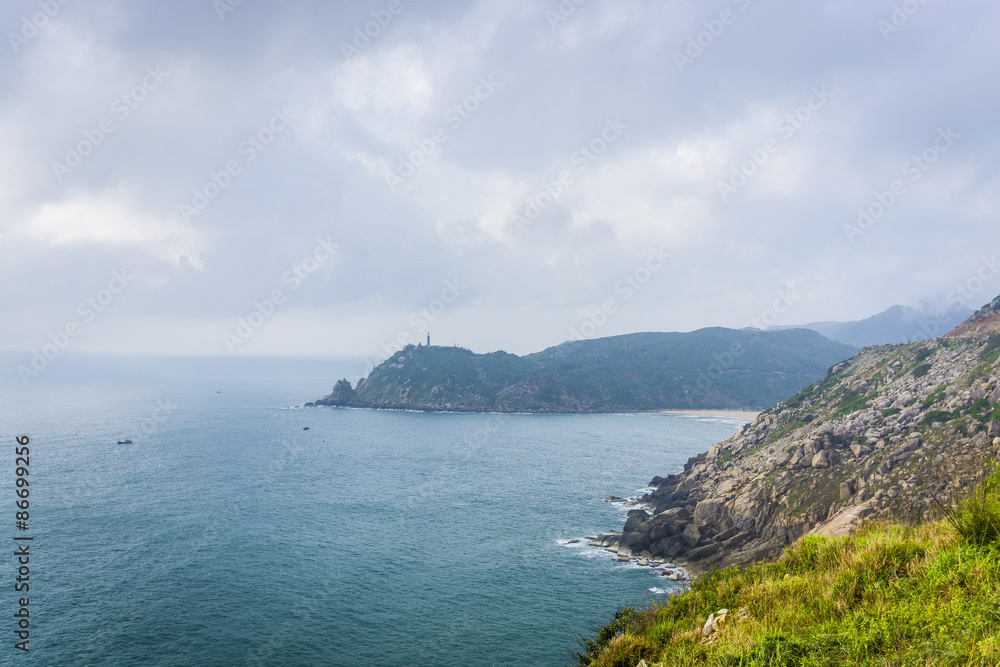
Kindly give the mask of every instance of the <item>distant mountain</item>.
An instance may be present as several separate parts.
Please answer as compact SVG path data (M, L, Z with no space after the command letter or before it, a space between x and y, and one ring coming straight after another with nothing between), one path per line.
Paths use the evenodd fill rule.
M888 344L902 344L921 341L943 335L957 326L972 314L972 310L962 306L946 310L929 308L918 309L897 305L871 317L859 321L841 322L830 321L791 326L779 326L769 327L767 331L774 331L801 328L813 330L830 339L858 347Z
M311 404L402 409L521 412L580 412L645 411L667 409L767 409L823 376L829 367L851 356L857 349L803 329L770 332L710 328L688 333L641 333L566 343L523 357L505 353L475 354L463 348L408 346L378 367L354 388L347 380L338 381L331 394Z

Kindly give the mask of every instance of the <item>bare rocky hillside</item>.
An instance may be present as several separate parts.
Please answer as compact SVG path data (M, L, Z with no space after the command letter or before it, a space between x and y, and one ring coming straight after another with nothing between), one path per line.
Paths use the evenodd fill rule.
M769 557L810 530L836 534L869 517L918 521L939 511L932 495L945 504L981 477L1000 449L1000 296L946 337L911 344L865 348L852 358L831 368L827 376L782 404L762 413L735 435L688 461L682 473L652 480L653 491L639 499L643 509L632 509L621 535L601 535L594 541L627 557L679 560L699 569L714 563L741 564Z

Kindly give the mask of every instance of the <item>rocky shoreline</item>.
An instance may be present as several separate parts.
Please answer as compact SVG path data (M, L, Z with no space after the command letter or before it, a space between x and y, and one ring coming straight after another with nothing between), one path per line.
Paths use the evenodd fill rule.
M649 568L651 572L657 576L664 577L671 581L681 583L690 581L691 577L685 568L668 560L649 557L624 557L617 555L615 546L622 533L615 531L589 535L582 539L573 539L566 542L566 546L574 545L586 541L588 546L602 548L616 556L614 560L621 563L631 563L640 567Z
M659 570L659 574L675 582L686 582L692 579L691 575L683 565L677 564L666 558L655 556L652 552L645 550L634 553L623 549L619 550L622 535L622 531L610 531L606 533L595 534L587 536L589 546L602 548L606 551L614 554L616 562L630 562L642 567L649 567L654 570ZM626 507L644 506L642 500L636 497L622 498L614 496L610 496L603 501Z
M844 534L866 520L919 521L935 517L938 505L962 494L987 472L987 465L1000 457L1000 297L947 337L917 343L866 348L854 357L831 368L825 378L776 407L764 412L734 435L689 460L680 473L652 479L652 491L636 499L611 499L633 505L620 535L603 536L599 544L622 559L671 560L696 573L715 566L744 565L780 554L785 547L809 532L830 535Z

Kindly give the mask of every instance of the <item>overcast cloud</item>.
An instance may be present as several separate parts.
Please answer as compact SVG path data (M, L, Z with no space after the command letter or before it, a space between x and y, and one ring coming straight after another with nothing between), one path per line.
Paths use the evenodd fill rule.
M1000 292L1000 197L998 99L1000 8L995 2L837 1L831 2L575 0L469 2L192 0L151 3L134 0L10 0L0 11L5 40L0 66L0 279L0 349L31 354L70 327L72 351L240 355L373 355L401 335L472 348L528 353L566 340L589 319L592 336L744 325L776 306L776 324L864 318L896 303L961 300L974 309Z

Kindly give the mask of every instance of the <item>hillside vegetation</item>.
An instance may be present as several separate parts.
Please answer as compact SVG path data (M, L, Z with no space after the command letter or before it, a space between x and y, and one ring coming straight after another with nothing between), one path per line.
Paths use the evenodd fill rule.
M760 409L771 407L822 376L830 366L850 356L856 349L824 338L815 332L804 330L769 332L712 328L689 333L643 333L567 343L522 357L502 352L479 354L457 347L409 346L376 368L354 388L345 380L338 382L332 393L313 405L442 410L550 412L644 411L666 409Z
M806 536L787 549L778 561L716 571L699 578L686 593L644 610L623 609L587 643L578 664L590 667L633 667L643 661L650 667L714 666L741 667L868 665L875 666L1000 665L1000 551L996 542L1000 521L1000 501L994 476L982 493L949 519L912 526L870 523L850 537Z
M825 525L849 526L866 519L920 521L933 515L935 498L947 499L981 478L985 465L1000 453L1000 336L993 327L999 323L1000 300L971 317L958 331L968 333L911 344L865 348L851 359L833 367L825 377L774 408L765 411L736 434L689 460L682 472L652 479L654 490L641 498L642 509L631 510L621 535L601 535L599 544L625 558L678 560L698 570L720 561L722 565L751 563L777 553L809 531Z
M599 535L599 543L625 559L673 559L704 572L688 593L643 611L624 609L585 646L580 665L1000 665L1000 477L995 463L1000 452L1000 296L945 337L914 344L867 348L830 370L823 379L761 415L735 435L688 461L683 472L653 479L654 490L640 499L645 508L632 510L621 534Z

